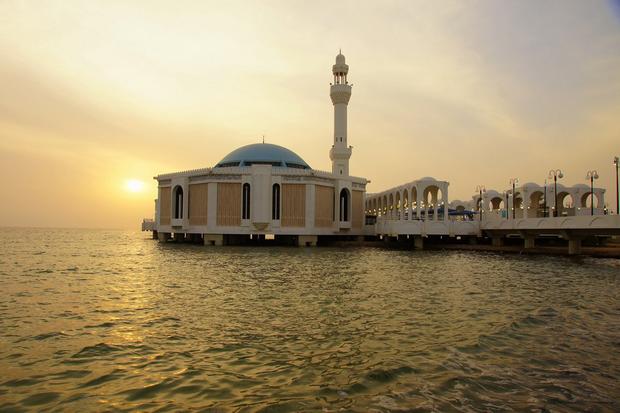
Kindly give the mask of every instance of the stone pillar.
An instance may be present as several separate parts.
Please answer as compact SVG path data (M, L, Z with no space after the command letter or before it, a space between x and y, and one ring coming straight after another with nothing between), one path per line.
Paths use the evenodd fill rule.
M407 211L407 215L406 220L411 221L413 218L413 210L412 205L413 205L411 188L407 186L406 191L407 189L407 203L405 206L405 211Z
M414 236L414 248L417 249L423 249L424 247L424 242L423 237L419 236Z
M500 236L493 236L492 239L492 246L497 247L502 247L504 244L504 237Z
M158 232L158 241L161 242L165 242L169 240L170 238L170 233L168 233Z
M448 202L449 204L448 190L448 186L444 184L444 188L442 191L442 198L444 209L444 221L448 222L449 218L449 209Z
M419 221L420 219L420 207L422 200L422 194L421 194L416 185L416 217Z
M177 242L184 242L185 240L185 233L181 233L175 232L174 235L174 241Z
M152 238L153 240L157 240L158 238L158 232L157 230L153 230L152 233Z
M223 239L223 234L203 234L204 240L204 245L221 246L224 244Z
M568 251L569 255L579 255L581 252L581 239L579 238L569 238L568 243Z
M523 214L522 218L530 218L530 210L529 212L530 206L530 195L527 190L526 192L523 188L522 194L522 198Z
M524 248L526 249L530 249L535 248L535 236L533 235L525 235L524 238Z
M298 238L298 246L303 247L316 247L318 239L318 236L314 235L299 235Z

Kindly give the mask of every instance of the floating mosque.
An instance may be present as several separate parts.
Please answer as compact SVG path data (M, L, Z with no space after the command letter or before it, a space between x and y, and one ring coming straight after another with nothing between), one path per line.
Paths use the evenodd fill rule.
M239 244L252 240L274 240L302 246L316 246L320 240L361 240L365 238L403 240L410 240L415 247L421 248L429 237L441 240L491 238L493 245L501 245L508 236L523 238L525 248L533 248L537 238L552 236L568 240L569 253L580 253L581 240L589 236L620 235L620 216L607 214L604 198L605 189L593 187L596 171L589 172L590 185L565 186L557 181L563 177L560 170L549 171L550 184L527 183L522 185L515 179L510 181L511 187L502 191L477 187L470 201L449 200L449 182L431 177L417 179L378 193L368 194L366 190L369 179L350 175L349 164L352 152L347 133L347 108L353 91L348 79L349 68L343 54L339 53L332 68L333 81L330 85L330 95L334 110L333 142L329 151L331 171L315 170L296 153L284 147L264 142L243 146L232 151L212 167L156 175L158 194L155 204L155 219L144 219L142 229L153 231L153 237L163 242L170 240L199 242L209 245Z

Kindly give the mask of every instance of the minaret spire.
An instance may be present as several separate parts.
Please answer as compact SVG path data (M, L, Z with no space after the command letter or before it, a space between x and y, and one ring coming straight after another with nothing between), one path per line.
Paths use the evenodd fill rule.
M351 93L351 87L348 83L347 77L349 68L340 50L336 58L336 63L332 69L334 81L330 88L330 95L334 108L334 142L330 151L330 158L332 161L332 173L336 175L349 176L349 161L352 150L347 143L347 108Z

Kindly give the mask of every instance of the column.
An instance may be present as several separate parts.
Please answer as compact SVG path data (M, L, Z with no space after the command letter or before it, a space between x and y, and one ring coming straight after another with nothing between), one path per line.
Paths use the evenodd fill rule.
M443 218L446 223L449 219L449 209L448 202L449 204L448 190L448 186L444 184L444 188L442 191L442 199L444 210L444 216Z
M526 234L528 235L524 235L524 248L526 249L530 249L535 248L535 235L534 235Z
M568 251L569 255L577 255L581 253L581 238L570 237L568 241Z
M414 236L414 248L417 249L423 249L423 244L424 244L422 236L416 236L418 235Z
M529 218L530 216L530 198L528 193L524 190L522 191L522 195L523 203L522 201L523 209L523 218Z
M207 230L210 232L215 231L217 224L217 194L217 182L209 182L208 185L207 210Z
M416 199L417 197L416 204L416 214L419 221L420 218L420 212L421 214L420 208L422 201L422 195L417 186L416 187Z

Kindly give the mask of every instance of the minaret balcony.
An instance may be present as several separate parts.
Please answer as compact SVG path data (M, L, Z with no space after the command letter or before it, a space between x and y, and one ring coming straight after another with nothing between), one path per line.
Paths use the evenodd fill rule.
M351 94L351 86L347 84L332 84L330 88L330 96L332 100L333 104L337 104L341 103L348 104Z
M332 147L329 154L330 156L330 160L346 160L350 159L352 152L352 147L346 147L332 146Z

